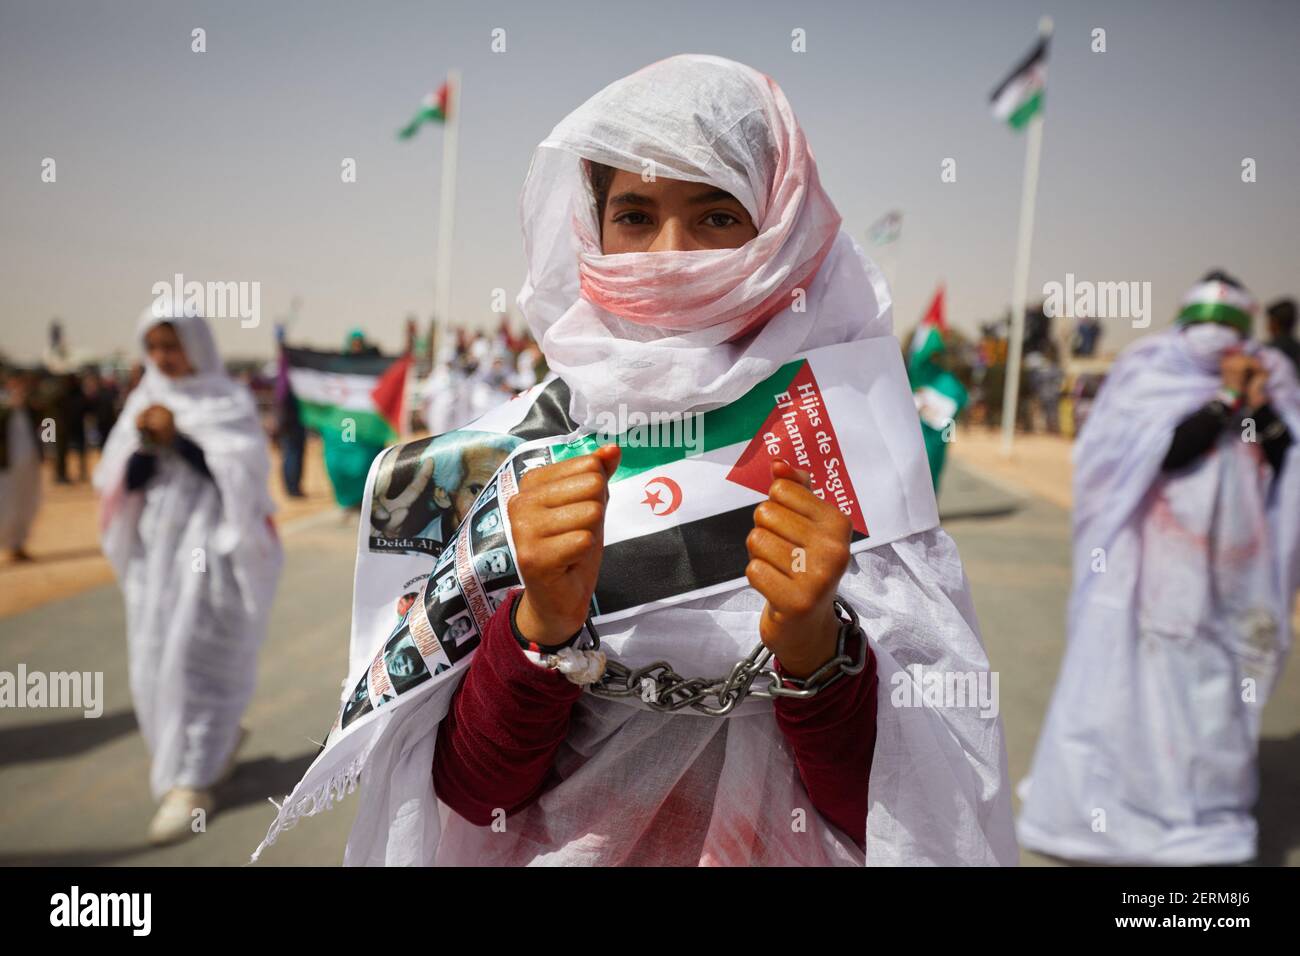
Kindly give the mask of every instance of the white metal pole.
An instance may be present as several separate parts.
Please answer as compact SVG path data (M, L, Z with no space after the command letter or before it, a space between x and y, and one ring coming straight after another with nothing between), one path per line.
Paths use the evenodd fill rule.
M454 225L461 79L459 69L450 69L447 76L447 118L444 126L437 270L436 277L437 343L439 347L446 343L450 334L452 257Z
M1017 414L1025 315L1039 164L1042 140L1043 111L1031 120L1027 138L1017 252L1012 291L1012 310L1008 334L1008 350L1002 416L1002 451L1005 456L1011 453ZM1040 33L1045 37L1051 36L1052 26L1051 18L1045 17L1040 21Z

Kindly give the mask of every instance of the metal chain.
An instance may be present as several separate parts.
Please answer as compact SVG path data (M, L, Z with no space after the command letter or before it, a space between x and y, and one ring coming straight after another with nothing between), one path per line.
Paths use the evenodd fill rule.
M747 697L770 699L777 697L809 698L844 676L857 675L864 668L867 656L867 643L853 608L837 596L833 604L841 623L835 656L805 680L783 677L768 665L772 655L761 640L745 659L735 663L726 678L683 678L667 661L659 661L633 670L613 659L607 660L605 672L599 681L586 686L591 693L606 698L638 697L653 710L670 713L689 707L707 715L726 716ZM860 638L857 661L846 653L847 638L856 633ZM600 649L599 636L589 618L586 626L593 643L591 649ZM769 678L766 686L753 686L760 677Z

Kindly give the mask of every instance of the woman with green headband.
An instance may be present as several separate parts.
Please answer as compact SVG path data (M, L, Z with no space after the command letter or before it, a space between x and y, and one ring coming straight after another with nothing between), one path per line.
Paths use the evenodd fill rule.
M1112 368L1074 450L1074 577L1065 660L1023 794L1018 833L1023 846L1062 858L1109 864L1201 865L1243 863L1256 856L1257 827L1251 812L1258 795L1256 753L1262 710L1290 649L1291 607L1300 579L1300 469L1292 436L1300 432L1300 397L1292 365L1281 353L1248 340L1255 303L1238 281L1215 271L1188 292L1174 326L1129 346Z

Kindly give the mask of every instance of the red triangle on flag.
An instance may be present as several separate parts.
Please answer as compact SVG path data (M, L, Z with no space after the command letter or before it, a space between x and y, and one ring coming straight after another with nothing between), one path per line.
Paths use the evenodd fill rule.
M922 325L931 324L935 326L942 332L947 332L944 303L945 289L941 282L937 289L925 316L922 321Z
M805 360L791 381L788 391L778 394L776 406L739 457L727 476L728 480L767 496L771 485L771 462L780 458L811 475L812 489L819 498L834 505L850 518L854 529L864 535L868 534L865 517L850 478L842 451L821 392L809 363Z
M405 396L407 376L412 361L411 355L407 353L393 362L378 380L371 392L371 397L378 411L399 435L402 431L403 407Z

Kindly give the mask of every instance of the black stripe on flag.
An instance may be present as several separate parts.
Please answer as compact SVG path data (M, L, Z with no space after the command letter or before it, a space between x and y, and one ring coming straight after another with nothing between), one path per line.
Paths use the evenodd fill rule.
M284 347L287 364L292 368L309 369L328 373L373 376L381 376L397 358L371 354L346 354L339 352L323 352L302 348Z
M557 377L540 391L524 418L508 432L527 441L553 436L565 435L576 429L576 423L570 418L568 411L571 395L569 387Z
M995 103L1006 87L1019 76L1047 58L1049 41L1049 37L1041 37L1033 49L1006 77L990 95L990 102Z
M632 607L742 578L749 560L746 538L754 526L754 506L748 506L679 525L658 533L631 538L605 547L595 594L597 614L610 614ZM852 541L859 541L867 536L854 530Z

